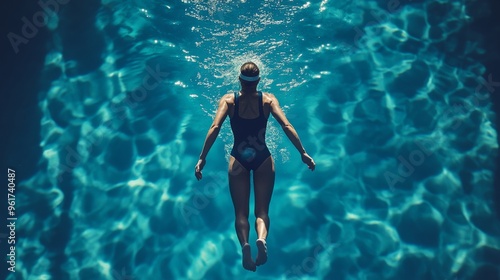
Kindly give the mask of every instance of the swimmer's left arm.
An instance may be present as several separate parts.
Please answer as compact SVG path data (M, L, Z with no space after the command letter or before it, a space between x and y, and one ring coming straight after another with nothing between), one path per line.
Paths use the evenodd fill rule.
M228 105L226 100L228 95L224 95L219 102L219 106L212 124L208 130L199 160L195 168L195 175L198 180L202 179L201 171L205 163L205 159L208 153L216 139L220 131L220 129L227 116L228 112Z
M226 100L226 95L220 99L218 108L213 122L208 131L202 151L200 155L200 159L205 159L211 147L215 141L217 137L221 127L227 116L228 112L228 106Z

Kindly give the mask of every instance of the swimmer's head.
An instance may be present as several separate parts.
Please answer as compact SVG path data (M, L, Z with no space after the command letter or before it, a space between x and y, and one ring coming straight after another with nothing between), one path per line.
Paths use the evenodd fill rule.
M242 85L247 86L252 86L257 85L260 80L259 73L260 75L260 71L258 67L255 63L251 62L246 62L241 66L239 79Z

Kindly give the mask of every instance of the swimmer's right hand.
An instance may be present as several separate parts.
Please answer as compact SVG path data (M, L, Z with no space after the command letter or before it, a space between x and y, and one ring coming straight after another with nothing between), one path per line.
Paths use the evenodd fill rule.
M315 167L315 163L313 159L307 153L303 153L301 154L302 160L307 166L308 164L308 168L312 170L310 171L314 171Z
M199 159L199 160L195 167L195 177L196 177L198 181L202 179L202 172L201 172L206 162L206 160L204 159Z

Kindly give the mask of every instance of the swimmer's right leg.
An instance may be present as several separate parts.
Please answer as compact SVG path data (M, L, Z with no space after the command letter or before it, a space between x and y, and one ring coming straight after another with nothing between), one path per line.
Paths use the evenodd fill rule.
M267 247L266 240L270 225L270 221L268 213L269 211L269 206L274 188L275 176L274 161L270 155L253 173L255 200L255 213L256 221L255 221L258 238L256 242L258 250L257 258L255 262L257 266L261 265L267 262Z
M249 230L250 226L248 221L249 213L250 180L249 172L232 156L230 157L228 173L229 183L231 196L235 212L235 227L238 239L242 248L242 264L245 269L252 271L256 271L256 266L251 257L250 245L248 243Z

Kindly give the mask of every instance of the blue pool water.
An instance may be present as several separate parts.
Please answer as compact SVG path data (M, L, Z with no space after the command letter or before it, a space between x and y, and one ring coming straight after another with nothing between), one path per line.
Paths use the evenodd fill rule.
M480 40L466 28L474 13L461 1L201 1L122 1L110 0L78 2L73 0L59 6L59 11L51 13L40 37L19 46L19 52L34 44L45 50L37 83L38 135L32 135L40 149L35 172L17 186L16 273L8 273L6 279L469 279L500 279L500 225L494 209L494 175L498 145L495 112L490 98L493 78L481 61L473 58L485 52ZM276 163L276 185L270 209L271 227L268 239L269 261L254 273L242 269L226 172L233 137L227 121L209 154L202 181L196 181L193 170L221 95L239 88L237 77L239 66L250 59L261 67L261 90L274 93L318 167L311 173L273 118L268 125L267 143ZM256 238L251 217L251 241Z

